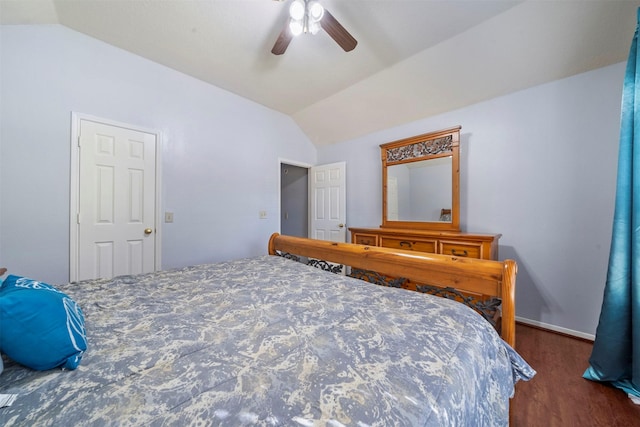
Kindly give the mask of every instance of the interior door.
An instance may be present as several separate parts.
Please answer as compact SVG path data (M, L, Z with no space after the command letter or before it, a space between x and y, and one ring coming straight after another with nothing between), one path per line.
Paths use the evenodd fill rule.
M309 182L308 178L309 174L309 166L298 166L281 162L281 186L280 190L281 200L281 205L280 230L281 234L302 237L309 237Z
M77 279L109 278L120 275L143 273L155 271L155 244L156 151L156 135L126 128L82 119L80 123L79 149L78 227L77 232L78 246Z
M310 218L309 237L316 239L338 242L346 242L346 165L344 161L330 164L311 167L309 177L310 193Z

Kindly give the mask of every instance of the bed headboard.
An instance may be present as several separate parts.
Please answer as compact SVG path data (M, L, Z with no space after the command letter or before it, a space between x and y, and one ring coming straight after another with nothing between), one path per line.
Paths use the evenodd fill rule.
M269 254L276 255L283 253L312 258L345 265L354 268L377 272L382 275L407 279L417 283L423 283L442 288L452 288L458 291L495 296L502 301L500 331L502 338L515 349L515 288L517 265L514 260L496 261L441 255L346 243L341 243L281 235L274 232L269 241Z

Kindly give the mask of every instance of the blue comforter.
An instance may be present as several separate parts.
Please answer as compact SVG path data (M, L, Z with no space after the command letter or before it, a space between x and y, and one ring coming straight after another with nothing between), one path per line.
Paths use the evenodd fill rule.
M508 426L508 406L517 380L530 378L535 373L476 312L454 301L400 289L383 287L327 272L273 255L149 274L73 283L58 287L78 302L85 313L89 349L76 371L32 371L5 359L5 370L0 377L0 393L18 393L14 405L0 409L0 425L14 426L129 425L162 426L216 425L225 426Z

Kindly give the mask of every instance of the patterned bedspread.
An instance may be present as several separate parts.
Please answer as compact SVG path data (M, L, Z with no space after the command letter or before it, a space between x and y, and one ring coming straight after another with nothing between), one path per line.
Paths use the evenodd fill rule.
M0 409L0 425L13 426L210 426L496 426L508 424L508 404L516 380L535 374L477 313L459 303L416 292L378 286L327 272L276 256L261 257L141 275L74 283L58 287L77 301L85 313L89 349L77 370L35 372L5 359L5 370L0 377L0 393L19 393L13 406Z

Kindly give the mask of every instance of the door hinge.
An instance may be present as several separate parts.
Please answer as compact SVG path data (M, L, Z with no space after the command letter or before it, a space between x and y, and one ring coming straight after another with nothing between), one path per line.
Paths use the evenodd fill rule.
M78 213L77 212L76 217L77 224L80 224L80 213Z

